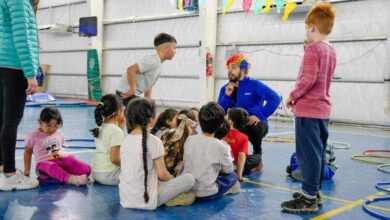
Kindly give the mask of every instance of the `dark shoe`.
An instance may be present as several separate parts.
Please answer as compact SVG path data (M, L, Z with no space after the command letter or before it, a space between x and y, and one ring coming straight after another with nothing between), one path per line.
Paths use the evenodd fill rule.
M291 167L289 164L286 168L286 171L290 176L291 174L292 170L291 172Z
M323 203L322 198L322 196L319 192L316 197L316 201L318 206L321 207L322 207ZM302 192L297 192L293 193L293 198L295 199L301 197L299 196L303 196Z
M316 199L309 199L305 197L303 195L299 197L292 200L283 202L281 205L282 209L288 212L295 213L314 213L318 211L319 209Z

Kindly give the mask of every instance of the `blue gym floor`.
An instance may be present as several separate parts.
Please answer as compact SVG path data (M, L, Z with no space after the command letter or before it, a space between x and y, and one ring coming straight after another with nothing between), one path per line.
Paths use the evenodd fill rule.
M300 189L300 184L291 180L285 173L285 168L294 149L294 144L289 143L263 142L263 151L264 167L262 172L254 173L247 177L251 182L242 183L240 193L232 196L226 196L216 201L204 203L198 203L185 207L161 207L154 211L141 211L122 208L119 203L118 187L93 184L81 187L53 184L49 184L27 191L0 192L0 217L6 219L171 219L308 219L312 218L321 219L375 219L362 210L361 202L369 196L380 196L387 195L375 189L374 185L378 182L390 182L390 175L376 170L376 165L360 163L350 159L351 154L359 154L368 149L390 149L390 131L372 129L330 126L330 140L352 144L351 148L347 150L336 150L336 155L339 166L333 181L326 181L323 186L324 204L317 214L290 214L281 212L280 203L291 198L292 192ZM94 127L93 107L75 108L66 107L60 108L64 121L64 125L62 129L66 139L81 138L93 138L88 130ZM37 127L37 121L41 108L26 108L24 118L19 128L18 138L22 138ZM294 135L292 123L271 121L269 134ZM93 150L83 149L69 150L67 151L75 153L76 157L91 164L93 157ZM390 217L390 202L381 202L374 205L374 210ZM16 150L17 167L23 169L23 150ZM17 146L24 146L21 142Z

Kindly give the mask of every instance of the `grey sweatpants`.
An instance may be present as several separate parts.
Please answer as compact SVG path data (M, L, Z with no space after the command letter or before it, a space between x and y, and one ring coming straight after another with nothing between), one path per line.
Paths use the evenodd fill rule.
M158 189L157 206L160 206L164 204L180 194L189 191L195 183L195 179L192 175L187 173L179 176L169 181L162 182L161 180L158 185Z
M102 184L107 185L117 185L119 184L119 180L120 168L118 167L111 172L92 172L92 175L95 181Z

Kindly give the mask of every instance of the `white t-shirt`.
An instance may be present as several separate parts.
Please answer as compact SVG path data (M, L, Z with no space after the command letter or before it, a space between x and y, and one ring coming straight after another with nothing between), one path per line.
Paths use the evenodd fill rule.
M145 209L150 210L157 208L158 180L157 172L153 162L153 160L163 156L164 154L164 150L162 141L149 133L147 137L147 167L148 171L147 186L149 198L149 202L145 204L144 197L144 175L145 177L144 169L142 145L142 135L133 135L129 134L125 139L122 145L120 154L121 158L121 170L119 187L120 203L125 208Z
M116 169L118 167L112 163L110 157L110 153L111 147L115 146L119 146L123 143L124 135L123 131L117 125L113 124L107 124L103 123L99 130L99 137L95 139L96 150L95 151L95 156L93 162L93 172L110 172Z
M139 68L139 72L136 76L136 82L137 90L135 95L139 96L143 93L151 89L156 82L162 71L162 64L160 59L158 55L156 54L151 54L153 55L146 56L136 62ZM125 92L129 90L130 86L127 77L127 73L125 73L122 77L122 78L119 84L118 88L121 92Z
M212 195L218 192L218 187L216 183L216 180L222 167L226 173L234 172L234 166L232 162L232 157L230 151L230 147L225 144L221 141L213 137L209 137L201 133L201 134L190 136L186 141L184 147L184 155L183 159L184 163L184 169L183 173L191 173L195 178L195 183L191 190L195 192L197 197L203 197Z

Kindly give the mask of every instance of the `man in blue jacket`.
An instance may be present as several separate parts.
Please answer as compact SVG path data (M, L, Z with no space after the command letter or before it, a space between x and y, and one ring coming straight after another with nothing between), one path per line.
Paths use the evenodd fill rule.
M34 8L36 9L39 0L0 0L0 101L0 191L32 189L38 186L38 181L34 178L25 176L22 171L15 168L15 150L18 126L23 116L26 97L27 95L35 93L37 89L37 83L35 76L38 70L38 55L39 51L38 42L38 38Z
M258 155L257 159L261 161L262 151L262 140L268 132L268 117L272 115L280 103L281 100L277 93L269 87L260 81L251 78L246 75L248 75L249 63L247 58L241 54L234 54L225 62L228 69L228 74L229 82L222 87L219 94L218 102L224 109L226 113L229 108L240 107L248 111L250 115L248 125L240 131L247 135L253 147L253 154ZM262 166L261 162L257 170L261 170Z

